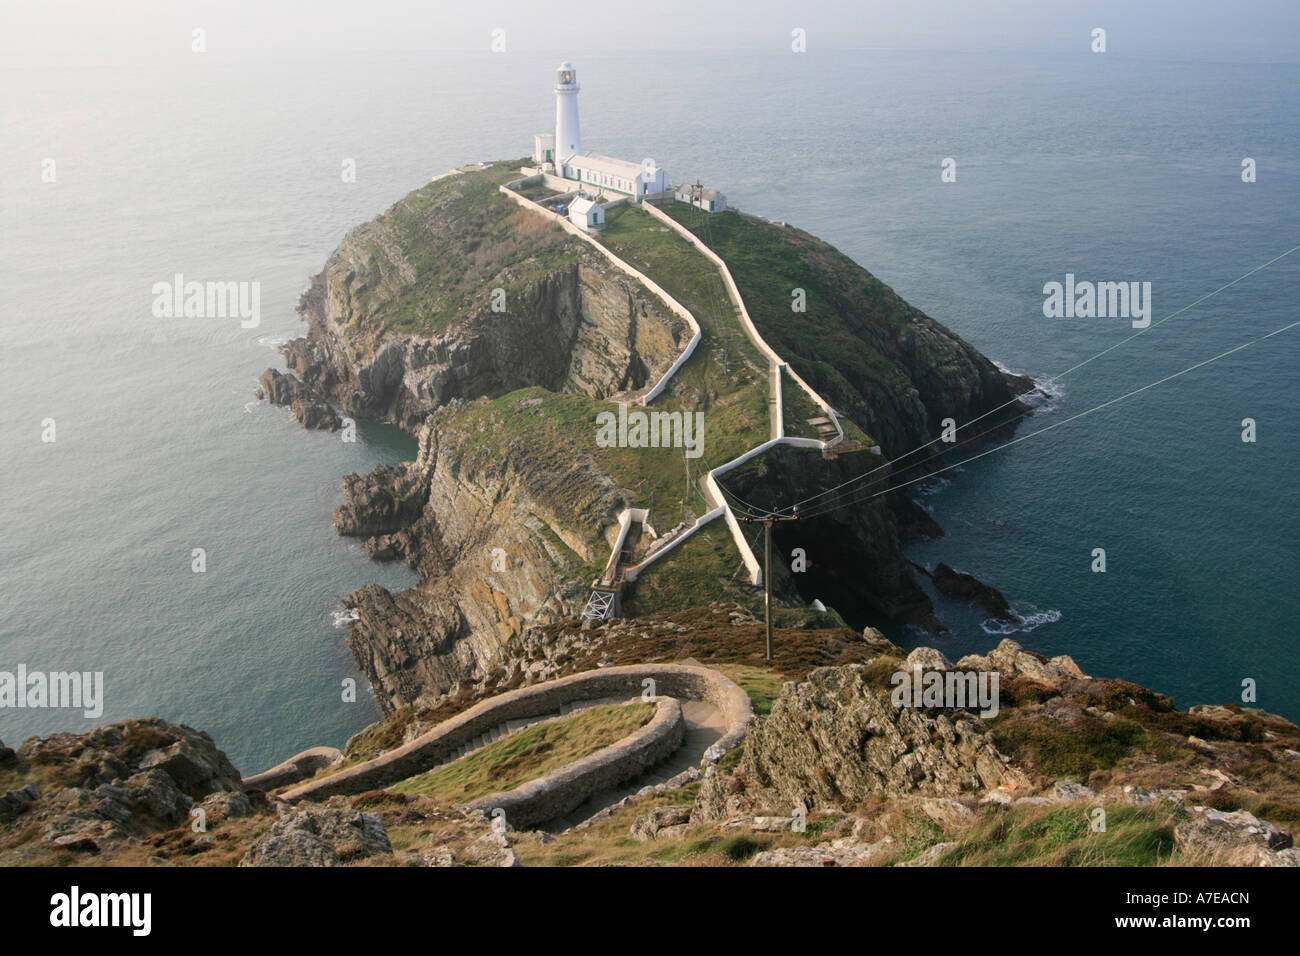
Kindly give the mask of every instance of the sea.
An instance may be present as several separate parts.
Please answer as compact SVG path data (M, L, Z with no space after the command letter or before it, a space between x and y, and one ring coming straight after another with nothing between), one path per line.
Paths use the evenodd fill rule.
M1009 638L1046 655L1069 653L1088 674L1129 678L1188 704L1242 702L1300 720L1297 455L1300 329L1260 338L1296 319L1300 250L1248 275L1300 243L1300 66L1257 62L1157 61L1112 54L668 51L612 54L210 52L74 67L0 66L0 316L4 361L0 393L0 670L102 672L104 710L0 709L3 741L152 715L206 729L245 774L259 771L310 745L340 745L381 713L348 651L344 596L369 582L400 590L415 580L406 568L375 563L330 525L344 474L412 457L412 441L388 427L361 423L354 441L300 428L286 410L254 400L257 377L304 328L294 309L300 293L348 231L438 174L465 163L524 156L553 121L554 67L567 57L577 66L585 148L666 167L671 178L719 187L738 209L795 224L829 241L1000 364L1040 381L1045 396L1014 442L907 490L948 532L908 549L918 564L948 563L1003 591L1019 615L1009 622L939 599L949 633L925 640L954 658ZM1074 281L1150 283L1151 325L1143 332L1127 317L1046 317L1044 285ZM157 315L155 285L183 279L258 284L259 321Z

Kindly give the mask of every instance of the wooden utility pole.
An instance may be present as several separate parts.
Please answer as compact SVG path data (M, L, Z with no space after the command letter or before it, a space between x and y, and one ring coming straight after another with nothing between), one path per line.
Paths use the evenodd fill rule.
M772 530L774 522L781 521L799 520L796 507L795 513L789 516L770 515L765 518L744 518L745 523L761 522L764 526L765 536L763 578L765 593L766 643L765 656L766 661L772 661L774 654L774 634L771 577L772 549Z

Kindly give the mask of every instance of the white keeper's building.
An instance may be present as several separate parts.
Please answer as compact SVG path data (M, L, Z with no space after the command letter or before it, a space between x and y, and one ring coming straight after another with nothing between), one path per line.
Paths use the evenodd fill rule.
M554 132L535 134L533 160L542 168L589 191L627 196L639 202L645 197L672 189L666 172L651 160L637 163L597 154L585 154L582 149L577 100L579 88L573 66L566 61L557 69L556 96L556 119Z

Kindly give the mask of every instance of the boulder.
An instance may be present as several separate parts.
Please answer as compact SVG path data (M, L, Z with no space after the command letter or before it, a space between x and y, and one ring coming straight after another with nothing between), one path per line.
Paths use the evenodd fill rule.
M180 791L170 773L154 768L129 777L124 788L131 799L140 805L158 820L174 825L186 820L194 800Z
M1071 803L1094 799L1098 796L1095 791L1077 782L1069 780L1058 780L1053 786L1051 793L1051 800L1058 803Z
M892 838L887 836L875 843L866 843L853 838L842 838L812 846L781 847L756 854L748 865L756 867L806 867L861 866L869 864L893 843Z
M636 819L630 829L630 835L640 842L658 839L664 829L680 826L689 822L692 809L691 805L674 805L654 808Z
M316 399L300 399L293 402L290 406L290 411L303 427L309 429L335 431L339 429L342 423L340 418L337 414L326 402Z
M1243 810L1227 812L1201 806L1191 808L1189 817L1175 826L1175 843L1187 853L1206 853L1222 855L1228 862L1238 865L1256 865L1260 857L1259 850L1282 851L1292 847L1291 835Z
M376 856L392 856L392 849L378 814L339 809L311 809L287 813L254 842L240 862L239 866L335 866Z
M7 791L0 799L0 823L10 822L30 808L40 797L40 790L31 784L20 789Z
M936 670L945 671L952 669L952 664L941 652L933 648L920 646L909 653L900 669L905 670L912 670L919 669L924 672Z

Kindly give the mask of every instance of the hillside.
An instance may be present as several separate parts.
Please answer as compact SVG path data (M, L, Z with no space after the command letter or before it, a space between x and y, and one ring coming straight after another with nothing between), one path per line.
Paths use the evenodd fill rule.
M675 701L594 706L483 740L437 768L413 764L379 787L327 796L296 796L286 785L245 785L208 735L156 719L126 721L83 734L29 739L15 750L0 745L0 865L263 866L769 865L774 866L1123 865L1300 865L1290 832L1300 823L1300 727L1264 712L1232 706L1176 710L1171 700L1126 681L1086 676L1067 656L1047 660L1005 640L987 655L950 663L930 647L905 655L886 640L838 628L777 630L778 660L767 666L757 651L762 624L734 604L713 607L583 628L573 621L538 627L511 644L514 669L423 709L405 708L356 738L339 757L307 780L319 783L400 749L507 697L504 687L559 687L561 677L605 673L627 661L695 659L743 686L755 713L740 744L664 780L658 764L563 821L497 826L484 810L463 803L491 790L560 781L568 771L618 750L617 739L645 732L649 713ZM969 708L899 708L890 701L890 674L916 666L927 673L970 668L1001 673L1000 711L990 719Z
M334 518L338 532L363 538L374 558L404 560L420 574L418 586L398 595L370 586L353 595L352 650L387 707L398 707L491 671L507 642L531 624L576 615L609 553L620 512L630 507L649 511L638 557L658 538L679 533L715 507L699 479L770 438L769 363L740 324L718 270L697 248L637 206L613 208L596 242L658 285L672 303L615 267L592 246L504 196L497 188L517 177L516 163L501 163L438 178L348 235L301 300L309 335L285 347L292 376L272 383L305 422L330 420L330 403L346 415L394 422L420 439L416 461L345 479L346 501ZM790 357L783 377L789 435L814 435L806 420L821 413L791 373L825 390L852 442L834 458L775 449L737 480L750 500L835 484L881 464L871 445L887 454L928 438L938 420L1008 406L1025 383L1005 376L971 347L902 300L856 264L806 234L732 211L703 220L680 203L664 208L736 264L735 280L760 330ZM773 572L782 604L797 610L816 597L868 620L941 627L902 552L902 538L915 529L940 533L917 508L891 496L802 528L804 547L856 557L836 575L797 580L782 568ZM718 521L651 566L623 598L628 614L676 609L725 598L755 609L760 598L743 572L736 541ZM699 327L700 342L650 406L660 412L702 413L707 435L697 458L670 448L602 447L594 423L601 412L638 399L669 370L692 336L679 308ZM797 284L808 292L809 311L791 317L789 289Z

